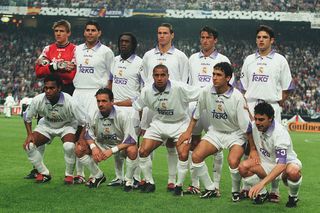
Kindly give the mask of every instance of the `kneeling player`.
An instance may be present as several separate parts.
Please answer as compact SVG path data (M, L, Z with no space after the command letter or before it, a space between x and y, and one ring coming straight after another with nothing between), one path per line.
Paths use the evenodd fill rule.
M84 113L80 111L76 104L73 100L71 96L66 93L61 92L62 81L59 76L50 74L44 80L44 93L38 95L34 98L24 114L25 127L28 135L23 145L23 146L27 153L28 158L35 168L39 172L36 177L36 182L41 183L48 182L51 178L49 171L43 162L43 158L37 148L38 147L47 143L57 136L61 137L63 143L65 163L66 163L65 178L64 180L66 184L73 184L73 173L75 162L74 146L75 147L77 125L85 125ZM32 132L32 118L38 114L42 117L34 130Z
M137 138L134 126L133 118L126 113L115 106L113 106L113 94L111 90L105 88L103 89L99 89L96 93L96 99L99 110L97 110L93 117L89 119L86 132L84 138L86 140L79 140L76 147L76 155L84 165L88 168L91 173L91 177L86 185L90 188L97 188L102 183L106 181L106 179L103 173L98 166L97 163L107 159L115 153L122 151L125 156L127 156L126 161L126 170L124 190L128 192L133 189L133 173L138 165L137 156L138 150L137 145Z
M262 163L258 164L250 159L246 160L241 163L239 168L241 176L244 177L244 181L249 185L252 186L249 192L249 197L254 199L254 204L262 204L268 197L268 193L265 187L267 184L276 179L282 177L283 182L289 187L289 199L285 206L290 207L296 207L298 200L298 192L302 181L301 170L302 165L293 149L292 141L288 132L283 126L274 119L274 109L269 103L259 103L254 109L254 119L255 121L252 126L252 131L255 145Z

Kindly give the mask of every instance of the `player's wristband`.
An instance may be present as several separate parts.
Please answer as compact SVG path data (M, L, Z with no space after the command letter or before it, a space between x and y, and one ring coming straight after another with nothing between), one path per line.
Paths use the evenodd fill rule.
M115 153L119 151L119 150L118 146L113 147L111 149L112 153Z
M91 145L90 143L90 148L91 150L97 146L93 143Z

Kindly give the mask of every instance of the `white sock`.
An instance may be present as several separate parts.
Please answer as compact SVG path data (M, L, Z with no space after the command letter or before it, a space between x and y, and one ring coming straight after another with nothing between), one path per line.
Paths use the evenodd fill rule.
M26 150L28 157L29 160L34 167L34 168L38 170L38 172L45 175L49 175L49 171L45 165L44 165L42 156L41 155L36 146L32 143L29 144L29 148L30 149Z
M131 160L131 159L127 157L126 160L126 168L125 181L129 182L130 180L130 183L133 183L133 175L136 168L137 166L138 168L138 162L139 164L137 157L135 160Z
M73 173L75 165L75 160L75 144L72 142L65 142L63 143L64 155L65 163L66 165L65 176L73 176Z
M272 181L271 184L271 192L273 192L277 194L279 194L279 183L280 179L276 179Z
M144 158L143 157L139 157L139 164L142 172L145 178L145 181L149 183L154 184L154 180L152 176L152 162L150 156Z
M194 170L194 168L192 164L192 151L189 151L189 157L188 159L189 163L189 167L191 179L192 183L190 184L195 187L200 188L200 186L199 177L195 175Z
M85 177L84 170L84 166L81 162L79 158L76 157L76 170L77 176L80 176Z
M180 161L179 159L177 168L178 170L178 176L176 185L178 186L182 186L185 179L185 177L188 171L188 161Z
M238 167L234 169L233 169L229 167L230 173L231 173L232 187L232 192L240 192L241 177L239 173Z
M300 186L302 182L302 175L299 180L297 182L293 182L289 180L287 180L288 186L289 195L292 196L298 196Z
M136 180L140 182L141 180L141 169L139 165L139 160L137 157L137 161L138 163L136 168L135 168L133 176L135 180Z
M246 181L242 181L242 190L245 190L249 191L250 190L250 186L248 185ZM243 160L247 160L248 159L248 155L243 155Z
M220 151L213 155L214 156L213 173L213 179L215 186L215 188L219 189L220 187L221 175L223 163L223 160L224 156L222 151Z
M44 158L44 154L46 145L45 144L38 147L37 148L40 153L42 157L43 158Z
M97 164L92 158L92 157L88 155L84 155L83 157L79 158L79 160L82 164L83 165L87 167L90 172L90 177L101 178L103 176L103 172L100 169Z
M198 176L200 180L201 180L204 185L205 189L209 190L213 190L215 189L214 184L211 179L209 175L207 166L204 161L200 163L192 163L194 168L194 172L196 176Z
M167 146L168 156L167 154L168 164L168 183L174 183L175 185L176 180L177 170L178 156L177 151L175 147L173 148L168 148Z
M246 182L247 186L251 187L259 183L261 180L255 173L254 175L244 178L243 179L244 182ZM259 193L259 194L263 194L267 192L266 188L264 187Z
M121 180L124 180L124 160L126 160L122 157L120 152L119 152L115 154L114 153L114 157L115 173L117 178Z

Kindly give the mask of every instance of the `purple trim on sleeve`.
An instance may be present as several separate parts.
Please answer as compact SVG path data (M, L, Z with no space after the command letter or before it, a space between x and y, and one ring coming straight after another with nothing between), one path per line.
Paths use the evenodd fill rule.
M287 90L295 90L296 86L293 81L291 81L289 86Z
M276 152L276 163L279 164L286 164L287 162L287 150L285 149L277 149Z
M123 144L136 144L136 140L129 135L123 142Z
M84 137L85 140L95 140L89 135L88 131L86 131Z
M252 131L252 125L251 121L248 125L246 133L251 133Z
M113 82L113 74L110 74L109 80L112 80Z
M243 93L247 90L244 89L242 82L241 81L241 79L237 85L239 90ZM232 83L235 84L236 84L236 80ZM235 86L235 85L234 84L234 86Z

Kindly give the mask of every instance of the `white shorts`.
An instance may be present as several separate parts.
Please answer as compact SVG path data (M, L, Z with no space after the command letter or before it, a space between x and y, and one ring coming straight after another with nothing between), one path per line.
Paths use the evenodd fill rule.
M282 107L280 107L280 105L276 102L272 103L268 102L273 108L275 112L274 116L275 120L277 120L280 124L281 122L281 117ZM254 115L254 108L258 103L258 101L256 100L251 100L249 101L248 99L248 106L251 113L253 117Z
M239 145L241 146L246 143L246 138L244 133L240 130L232 132L221 132L214 130L210 127L207 133L201 138L209 142L219 150L225 149L229 149L234 145Z
M130 117L133 121L134 128L137 135L140 135L140 131L141 129L140 124L140 120L139 111L136 110L132 107L118 106L117 109L118 110L122 111L126 113L127 113L128 117L129 115Z
M261 165L264 170L265 171L267 175L271 173L271 172L274 168L277 165L274 163L272 163L265 161L262 158L261 162ZM292 163L297 165L301 170L302 168L302 164L300 160L299 159L295 159L295 160L288 161L287 164L287 165ZM277 179L281 177L281 176L280 174L277 178Z
M98 90L99 89L78 89L76 88L73 93L73 97L82 108L83 111L87 113L91 118L98 109L97 103L95 95Z
M157 120L152 121L149 128L147 129L145 133L144 138L151 139L156 141L165 142L167 139L172 138L173 142L177 142L180 135L184 132L185 132L189 124L189 119L185 119L174 123L165 123L161 121Z
M203 113L201 113L200 118L197 122L195 127L194 128L192 132L193 135L201 135L203 130L204 131L206 132L208 131L209 123L208 117L206 111L205 109ZM197 102L190 102L189 105L189 114L191 118L194 110L195 110Z
M77 121L70 123L61 128L53 128L50 126L49 126L43 122L43 118L41 119L40 119L38 124L34 130L34 131L39 133L43 135L49 139L50 140L51 140L56 136L63 138L65 135L70 134L75 134L77 129Z
M151 110L147 107L144 107L143 110L140 126L142 130L145 130L149 128L152 121L153 116L154 118L155 112Z

